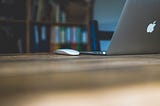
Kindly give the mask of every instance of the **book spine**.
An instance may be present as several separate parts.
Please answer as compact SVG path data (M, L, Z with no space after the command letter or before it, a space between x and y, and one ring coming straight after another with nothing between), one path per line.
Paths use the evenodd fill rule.
M41 32L40 30L41 34L40 40L40 44L39 47L40 45L39 50L41 52L47 52L48 51L47 38L47 29L45 25L42 25L41 28Z
M62 26L60 32L61 44L61 48L67 48L66 41L66 30L65 32L66 28Z
M53 52L54 50L54 41L55 31L54 27L51 27L50 40L50 52Z
M66 14L63 10L61 13L61 21L62 23L66 23Z
M52 27L51 30L51 35L50 39L51 37L50 42L50 52L56 51L55 50L60 48L60 31L58 30L60 30L59 26L54 26L56 27Z
M17 41L18 51L19 53L23 53L23 48L22 43L22 39L18 39Z
M40 43L39 38L39 34L38 25L34 25L33 28L33 35L31 34L32 43L31 44L31 51L34 52L38 52L39 48L39 41Z
M71 49L72 49L76 50L77 48L77 44L76 31L76 27L72 27L71 32Z
M71 48L71 44L70 46L71 40L71 29L72 28L68 27L66 29L66 42L67 48Z
M38 3L37 15L36 20L38 22L42 20L43 14L43 9L44 11L43 4L43 0L39 0Z
M31 12L30 18L33 22L34 20L35 22L37 13L38 5L38 0L33 0L31 1L31 5L30 14Z
M81 49L82 51L86 51L87 50L87 46L88 38L86 29L83 28L81 34L82 34L81 37L82 35L81 40Z
M81 49L81 28L80 27L76 27L76 36L77 46L77 50L80 51Z
M49 2L51 6L51 10L50 15L51 22L56 22L56 9L57 5L53 0L49 0L51 1Z
M96 39L98 31L97 33L97 25L96 21L92 21L94 22L90 22L90 27L89 25L90 29L90 33L91 43L91 47L92 51L97 51Z
M56 4L56 17L55 15L56 19L55 17L56 21L55 19L56 23L59 23L60 21L60 5L58 4Z

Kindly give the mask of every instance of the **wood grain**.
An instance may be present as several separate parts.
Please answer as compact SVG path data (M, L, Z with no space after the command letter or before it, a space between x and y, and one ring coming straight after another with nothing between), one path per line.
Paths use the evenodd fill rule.
M121 103L124 106L133 106L131 105L126 105L124 101L126 99L128 102L127 96L132 99L135 99L137 106L150 106L148 105L140 105L145 99L143 100L145 93L149 92L147 100L157 95L152 95L152 91L154 94L158 94L160 93L158 89L160 88L159 84L160 78L160 54L152 55L135 55L111 56L90 56L86 55L74 56L68 56L45 54L40 55L36 54L34 55L20 55L4 56L0 56L0 96L1 100L0 103L2 103L6 106L22 106L40 106L71 106L75 103L70 99L75 99L77 102L76 106L83 106L80 103L81 99L84 102L85 106L107 106L105 105L114 106L119 106L113 102L113 100L108 97L117 98L117 103ZM66 105L56 102L58 95L62 96L62 101L66 102L69 101ZM46 103L46 101L41 101L33 98L37 98L39 96L43 97L40 99L48 99L47 102L52 104L45 105L42 103ZM136 94L133 93L129 94L130 86L134 85ZM101 98L97 97L102 96L104 90L106 94L110 94ZM124 98L120 99L122 92L126 93ZM77 92L72 95L67 95L69 91L72 94L73 90ZM83 99L88 95L86 101L90 101L87 104ZM104 101L105 97L111 101L112 101L111 105L109 101ZM52 97L57 105L52 102L51 99ZM11 103L5 102L10 99L12 101ZM140 98L140 104L136 97ZM37 105L38 102L44 105ZM126 91L122 91L126 86ZM138 92L142 92L142 94L138 95ZM63 99L63 93L66 96ZM26 98L28 101L22 101ZM159 104L155 104L154 106L159 106ZM154 85L152 89L152 83L154 83ZM139 87L140 84L144 88ZM113 91L110 88L119 90L113 90ZM144 87L150 87L149 89ZM71 97L67 99L67 96ZM33 97L31 100L30 96ZM99 92L95 94L94 92ZM76 99L76 94L78 96ZM32 104L27 104L29 102ZM105 103L98 103L103 102ZM61 98L58 99L61 100ZM154 100L157 101L157 99Z

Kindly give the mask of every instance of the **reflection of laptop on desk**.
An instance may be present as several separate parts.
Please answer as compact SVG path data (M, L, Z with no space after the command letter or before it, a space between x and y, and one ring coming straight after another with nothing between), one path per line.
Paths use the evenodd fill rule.
M128 54L137 54L156 53L160 53L160 12L159 14L160 6L160 0L126 0L126 2L123 11L116 29L111 40L111 42L108 48L105 52L100 51L86 52L81 52L81 54L100 54L107 55Z

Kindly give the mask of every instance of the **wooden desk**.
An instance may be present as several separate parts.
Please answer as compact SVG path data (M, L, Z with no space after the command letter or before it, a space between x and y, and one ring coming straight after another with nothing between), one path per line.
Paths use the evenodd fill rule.
M0 103L3 106L68 106L133 106L160 106L160 82L160 55L142 55L120 56L90 56L86 55L76 56L49 55L48 55L29 55L7 56L0 56Z

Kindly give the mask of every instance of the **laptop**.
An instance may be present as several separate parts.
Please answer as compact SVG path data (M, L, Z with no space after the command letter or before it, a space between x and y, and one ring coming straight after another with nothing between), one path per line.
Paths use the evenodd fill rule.
M107 50L105 51L99 51L85 52L81 52L81 54L87 54L106 55L110 55L137 54L151 54L160 53L160 11L159 13L160 7L160 0L126 0L121 16L118 23L115 31L112 38L109 46Z

